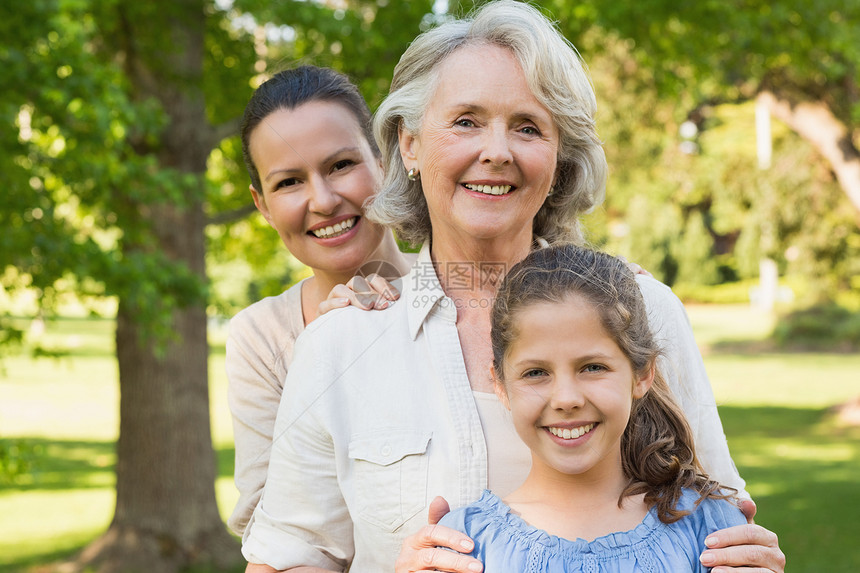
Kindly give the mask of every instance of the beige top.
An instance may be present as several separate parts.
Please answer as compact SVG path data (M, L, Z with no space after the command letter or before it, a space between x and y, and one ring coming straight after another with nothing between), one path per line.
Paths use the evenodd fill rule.
M232 413L235 447L235 467L234 478L240 497L227 523L232 532L242 536L261 495L266 479L276 415L289 365L292 360L295 340L304 329L301 301L302 280L280 295L263 299L251 305L234 316L230 323L229 334L226 345L225 367L228 380L228 403Z
M500 497L503 498L521 486L530 471L530 464L523 464L523 460L531 460L531 454L528 448L518 435L512 423L510 413L494 393L490 393L473 391L478 412L487 447L488 483L487 488Z

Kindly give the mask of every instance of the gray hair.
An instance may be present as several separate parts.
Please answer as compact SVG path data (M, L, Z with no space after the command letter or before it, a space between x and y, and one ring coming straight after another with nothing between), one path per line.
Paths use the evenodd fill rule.
M394 229L400 239L416 245L429 239L431 232L430 218L420 181L409 181L400 154L398 134L401 128L414 135L419 135L424 112L437 86L437 68L449 55L462 46L484 43L500 46L511 50L524 72L529 86L536 99L550 111L560 135L555 187L534 218L533 233L551 243L584 241L578 217L603 202L608 169L604 152L595 128L596 99L586 68L575 48L544 15L530 5L512 0L496 0L481 7L468 18L449 21L419 35L404 53L395 69L389 94L378 108L373 120L374 135L382 154L385 176L381 189L371 201L367 213L372 220Z

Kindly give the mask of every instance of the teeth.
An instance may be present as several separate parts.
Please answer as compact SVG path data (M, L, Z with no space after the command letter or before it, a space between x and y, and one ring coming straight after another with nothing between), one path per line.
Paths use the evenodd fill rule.
M572 429L568 428L564 428L548 427L551 434L564 439L575 439L580 437L591 431L594 427L595 423L592 423L587 425Z
M331 238L339 235L351 229L355 224L357 220L357 217L353 217L343 221L334 225L314 230L312 232L317 238Z
M479 192L484 194L497 195L503 195L509 192L513 187L509 185L505 185L493 186L487 185L465 184L465 187L471 190Z

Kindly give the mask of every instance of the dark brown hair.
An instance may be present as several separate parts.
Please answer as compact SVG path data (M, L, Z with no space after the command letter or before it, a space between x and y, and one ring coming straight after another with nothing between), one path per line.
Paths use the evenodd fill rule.
M690 512L675 509L685 487L700 493L699 502L706 497L724 498L731 497L720 491L721 485L706 475L695 455L693 435L683 413L675 402L664 378L655 366L660 350L650 329L643 297L634 276L624 262L610 255L574 245L558 245L533 251L507 274L494 302L491 320L491 336L495 370L501 377L507 351L517 337L517 314L528 306L539 302L568 303L570 295L575 295L593 306L598 312L603 327L629 360L635 374L642 375L653 367L656 371L651 389L641 398L633 400L630 418L621 439L622 469L630 481L619 498L619 507L625 497L645 493L645 503L656 505L659 519L665 523L675 522Z

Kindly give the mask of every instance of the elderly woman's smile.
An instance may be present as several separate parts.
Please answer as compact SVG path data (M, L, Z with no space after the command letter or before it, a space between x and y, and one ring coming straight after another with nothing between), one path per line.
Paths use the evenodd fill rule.
M461 47L440 64L435 92L425 113L419 135L402 134L401 147L405 162L412 162L420 172L422 185L434 231L434 244L451 240L499 240L509 244L529 245L532 238L532 221L549 193L555 176L558 150L558 132L551 114L532 94L521 67L510 50L498 46L478 44Z
M467 183L463 185L469 190L484 194L493 195L504 195L508 193L513 189L513 185L501 184L484 184L486 185Z

